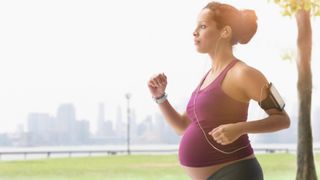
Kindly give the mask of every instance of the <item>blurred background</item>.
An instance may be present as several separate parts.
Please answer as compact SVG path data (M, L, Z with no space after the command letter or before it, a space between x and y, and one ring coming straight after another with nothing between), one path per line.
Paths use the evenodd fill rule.
M119 1L87 0L59 0L53 1L33 0L27 1L0 1L0 150L21 148L73 148L86 147L126 149L128 144L128 121L130 125L130 145L138 149L148 148L147 144L155 148L171 148L176 149L180 139L166 123L148 91L147 82L152 75L164 72L168 78L167 92L170 101L179 112L184 112L190 95L204 74L210 67L210 59L205 55L197 53L194 47L192 33L196 25L197 17L200 11L209 1L175 1L125 0ZM282 131L265 135L250 135L251 141L255 147L272 145L296 148L297 138L297 120L298 116L296 52L296 43L297 29L294 17L286 17L282 16L280 7L269 1L228 0L219 2L229 3L240 9L254 9L258 18L258 29L256 34L247 45L238 45L233 48L236 56L251 66L260 70L277 88L286 101L286 109L292 121L290 128ZM312 61L313 81L312 124L315 147L319 147L320 137L320 109L319 68L319 33L314 33ZM266 117L266 115L255 102L250 102L248 121ZM319 19L312 17L313 32L319 32Z

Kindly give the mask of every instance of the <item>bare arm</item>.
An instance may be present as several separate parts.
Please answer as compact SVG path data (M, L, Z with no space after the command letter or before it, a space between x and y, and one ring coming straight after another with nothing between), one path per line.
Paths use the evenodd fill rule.
M252 121L239 123L239 124L241 128L241 134L254 133L262 133L273 132L281 130L289 127L290 125L290 119L285 111L282 112L278 110L274 109L272 109L265 111L267 112L269 116L266 118L260 120L256 120Z
M182 135L183 133L190 123L190 121L186 113L180 114L172 107L168 100L166 100L162 103L158 104L159 107L163 115L166 120L175 131L178 135ZM148 86L151 93L154 98L160 97L164 94L167 83L167 79L165 75L163 74L159 74L154 76L148 81Z
M249 121L247 122L241 123L242 129L242 134L251 133L262 133L279 131L279 130L287 128L290 126L290 119L288 115L285 110L281 111L277 109L270 109L265 111L268 115L268 117L260 120ZM268 82L261 72L253 68L248 67L248 68L244 70L243 74L244 75L240 77L244 83L242 83L241 87L246 94L248 98L259 102L265 99L268 95L268 91L266 85Z
M249 133L263 133L279 131L279 130L287 128L290 126L290 119L288 115L285 111L280 111L276 109L270 109L265 112L268 114L268 117L263 119L236 123L232 124L228 124L222 125L216 128L208 133L219 143L223 145L230 144L242 135ZM251 67L247 67L242 69L237 76L237 82L242 82L237 84L239 91L244 93L248 100L252 99L258 102L264 100L268 95L268 91L266 87L268 82L261 72Z
M186 114L187 113L180 114L172 107L168 100L166 100L166 101L158 105L162 113L166 120L174 129L178 135L182 135L183 133L190 123L190 121Z

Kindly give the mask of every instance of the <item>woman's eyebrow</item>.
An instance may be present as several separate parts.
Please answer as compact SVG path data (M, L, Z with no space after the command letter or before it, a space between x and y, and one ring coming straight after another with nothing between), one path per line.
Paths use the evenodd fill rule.
M201 20L203 21L198 21L199 25L201 23L209 24L209 21L205 20Z

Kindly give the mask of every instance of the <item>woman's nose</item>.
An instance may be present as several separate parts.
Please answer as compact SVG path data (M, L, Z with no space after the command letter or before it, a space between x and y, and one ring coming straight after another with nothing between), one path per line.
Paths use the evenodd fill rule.
M193 34L193 36L197 37L199 34L197 31L194 31Z

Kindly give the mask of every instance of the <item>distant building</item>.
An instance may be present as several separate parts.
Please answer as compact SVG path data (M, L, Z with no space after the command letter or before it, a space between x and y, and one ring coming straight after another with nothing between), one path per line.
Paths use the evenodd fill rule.
M28 116L28 131L29 135L28 140L30 145L43 144L50 144L52 139L53 133L54 132L53 119L49 114L45 113L30 113Z
M75 114L75 109L73 105L74 104L63 104L58 107L56 119L55 119L57 135L57 141L59 142L63 142L68 144L72 144L75 140L75 123L76 119Z
M89 128L89 122L85 120L77 121L76 118L75 107L71 104L63 104L58 107L56 117L52 117L46 113L30 113L28 116L28 131L24 138L26 138L26 144L31 146L40 145L75 145L79 144L88 143L90 135Z
M89 139L90 135L90 125L89 121L85 120L79 120L81 121L76 121L75 128L76 140L75 140L77 144L90 143Z
M101 103L100 102L98 111L97 128L97 136L101 138L102 137L113 137L115 134L113 129L113 125L112 121L108 120L106 120L105 115L105 107L103 103Z
M10 146L11 144L10 138L9 138L7 134L1 133L0 136L0 146Z
M116 121L115 126L116 124L115 131L115 135L119 140L117 141L124 142L125 142L126 138L126 133L127 129L125 128L127 128L126 124L123 119L123 112L120 106L118 106L116 114Z
M96 134L99 136L104 136L105 132L104 125L105 127L104 122L105 124L105 110L104 103L99 103L98 111L97 126L97 130Z

